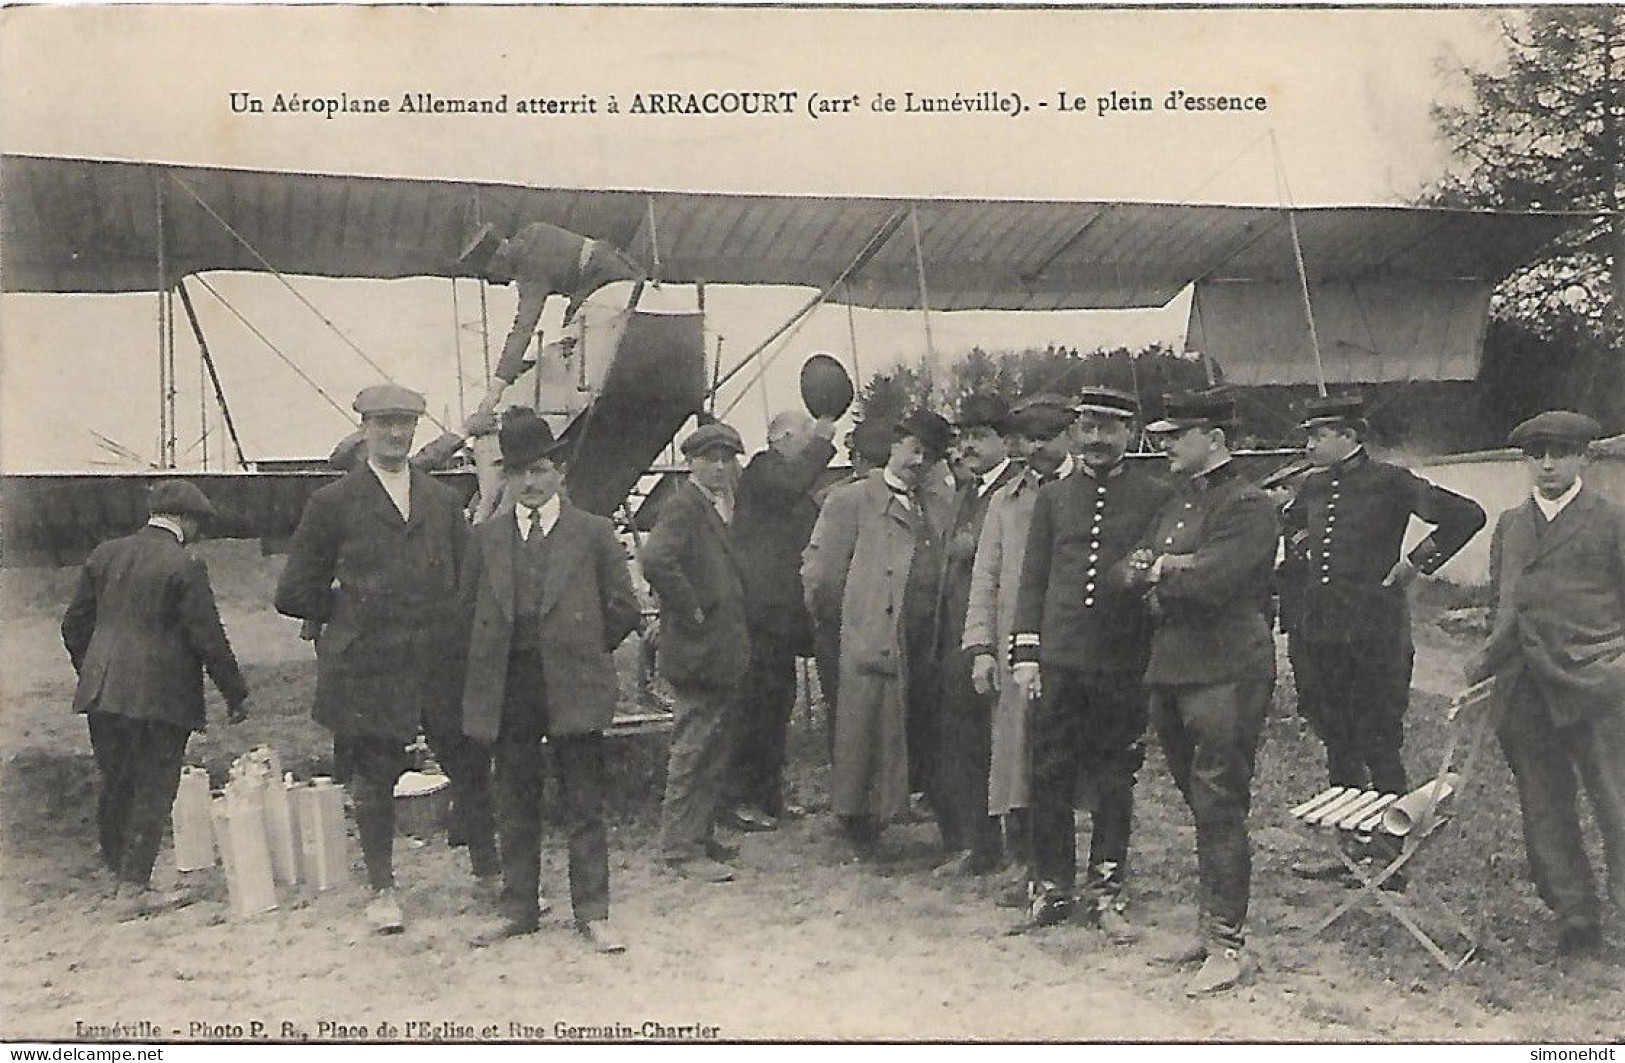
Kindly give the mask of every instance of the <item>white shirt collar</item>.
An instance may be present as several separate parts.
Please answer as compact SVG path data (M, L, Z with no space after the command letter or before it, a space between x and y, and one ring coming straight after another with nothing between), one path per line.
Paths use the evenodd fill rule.
M715 492L708 489L696 480L692 480L695 487L711 504L725 524L731 524L734 502L731 492Z
M171 532L183 546L186 541L184 530L177 524L166 516L158 515L152 515L147 522L148 526L160 528Z
M1541 495L1538 490L1532 490L1532 496L1536 504L1548 522L1553 520L1570 504L1580 491L1582 487L1582 481L1578 476L1571 487L1556 499L1548 499Z
M979 476L978 495L986 494L1010 464L1010 460L1007 456L997 465Z
M539 507L531 507L516 501L514 512L521 540L527 541L533 511L539 513L540 527L544 537L550 534L560 514L560 499L556 493Z
M366 463L383 487L403 520L410 518L410 491L411 469L409 464L403 466L399 471L391 472L382 468L369 458Z
M911 488L893 474L889 468L882 467L882 479L886 486L895 494L899 494L906 499L911 492Z

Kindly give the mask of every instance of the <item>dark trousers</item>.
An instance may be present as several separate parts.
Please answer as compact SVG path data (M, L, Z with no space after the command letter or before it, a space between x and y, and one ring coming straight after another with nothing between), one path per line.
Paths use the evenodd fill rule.
M833 765L839 686L840 631L839 624L816 623L814 634L816 665L820 688L826 711L827 749L829 762Z
M1042 669L1043 698L1036 715L1033 737L1033 805L1030 815L1032 846L1031 878L1071 892L1076 880L1076 831L1074 811L1080 774L1086 774L1095 788L1089 859L1088 888L1092 894L1115 896L1126 880L1136 777L1145 757L1144 740L1148 713L1146 696L1137 672L1093 672L1046 665Z
M521 653L510 661L505 700L494 754L501 857L504 883L501 903L505 917L533 927L538 922L543 789L545 780L544 735L557 781L560 817L568 839L568 871L573 914L578 925L607 918L609 908L609 877L607 835L603 813L603 796L606 785L602 733L550 735L540 659Z
M346 785L350 793L369 886L376 891L394 887L393 844L395 825L394 786L399 777L411 767L411 758L403 744L395 739L370 734L334 734L336 774Z
M147 886L178 787L189 728L161 721L129 718L113 714L92 711L86 717L93 754L102 783L96 811L102 860L121 880Z
M1368 787L1387 793L1408 793L1407 776L1401 753L1404 715L1407 710L1413 651L1409 638L1395 632L1378 638L1344 642L1320 641L1306 643L1302 649L1312 676L1316 709L1310 721L1326 747L1329 785Z
M449 836L454 843L468 846L473 871L476 876L494 875L500 871L495 838L495 827L492 797L492 751L486 744L462 734L437 728L426 733L427 741L448 779L451 798Z
M1256 753L1273 685L1272 675L1213 685L1152 687L1151 715L1176 785L1193 814L1196 830L1202 933L1207 940L1222 947L1241 947L1250 893L1251 854L1247 823Z
M945 849L950 851L969 850L986 866L995 866L1002 854L1002 837L999 820L988 813L988 787L991 756L992 699L975 691L971 677L971 656L962 650L952 648L940 658L938 747L934 765L935 774L929 792Z
M1602 836L1609 894L1617 910L1625 913L1625 705L1595 715L1576 725L1560 728L1554 724L1535 683L1525 674L1515 684L1507 716L1498 729L1500 743L1518 786L1527 856L1538 894L1562 924L1576 926L1597 926L1600 916L1595 879L1584 849L1577 804L1577 780L1584 784Z
M731 712L737 697L736 685L708 687L674 686L676 701L661 816L661 847L665 860L682 860L704 857L724 798L732 732Z
M729 796L734 804L749 806L776 817L783 809L783 778L788 730L797 694L795 640L792 636L755 625L750 632L751 659L749 672L740 686L734 716L737 729L728 784Z

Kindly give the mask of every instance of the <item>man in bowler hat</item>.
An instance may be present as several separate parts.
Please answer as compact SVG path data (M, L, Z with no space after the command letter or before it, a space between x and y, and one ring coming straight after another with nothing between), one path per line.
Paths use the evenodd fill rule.
M608 519L576 509L561 494L565 457L547 422L528 410L504 420L499 434L507 503L473 531L460 579L460 598L470 630L462 704L464 734L493 748L503 884L500 921L474 939L477 946L536 931L541 913L538 901L544 737L558 781L563 825L568 836L570 895L577 929L598 952L623 952L625 945L609 920L609 866L603 800L606 784L602 733L612 722L618 687L611 651L636 627L641 615L622 548Z

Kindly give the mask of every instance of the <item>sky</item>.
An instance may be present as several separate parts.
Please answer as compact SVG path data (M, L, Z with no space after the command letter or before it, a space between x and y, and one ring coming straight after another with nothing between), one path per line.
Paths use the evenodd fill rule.
M6 151L309 171L508 181L540 186L788 193L1330 205L1404 203L1447 163L1428 108L1459 90L1442 68L1494 59L1493 17L1474 10L863 10L620 8L465 8L451 7L12 7L0 11L0 141ZM156 304L151 296L0 296L0 467L8 471L95 469L114 459L97 433L149 458L157 453ZM458 416L457 336L464 346L464 402L471 407L482 381L475 289L463 285L459 334L446 281L340 282L297 278L296 287L398 380L427 392L434 412ZM229 94L398 97L404 92L568 98L709 90L796 91L859 99L855 113L822 117L595 115L522 117L234 115ZM325 453L349 423L209 295L198 306L250 459ZM939 360L968 350L1180 342L1189 301L1183 296L1161 311L932 314L932 335ZM273 278L217 274L208 281L342 405L376 375ZM796 405L796 373L807 354L824 349L852 362L846 309L826 306L780 351L759 386L730 415L752 446L761 441L766 411ZM709 346L722 338L726 365L753 347L808 297L807 290L713 287L707 291ZM855 311L852 321L862 373L925 354L920 313ZM869 108L876 96L975 94L988 89L1054 102L1019 119L985 114L888 115ZM201 452L197 352L185 336L177 344L182 465L195 467ZM1266 97L1263 113L1169 113L1159 106L1171 91ZM514 304L509 289L490 289L492 343L499 346ZM1099 96L1151 99L1153 110L1097 113ZM1061 93L1084 109L1061 112Z

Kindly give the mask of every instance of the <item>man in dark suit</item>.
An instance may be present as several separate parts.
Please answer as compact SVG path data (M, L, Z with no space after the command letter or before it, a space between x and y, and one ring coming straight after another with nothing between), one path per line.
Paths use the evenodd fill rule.
M1468 667L1469 680L1493 677L1503 713L1497 733L1517 782L1527 851L1537 892L1558 919L1558 953L1589 956L1602 950L1601 915L1593 873L1585 853L1576 800L1576 775L1586 788L1602 838L1609 895L1617 912L1625 912L1625 510L1583 483L1587 446L1601 431L1594 419L1571 411L1548 411L1518 425L1509 441L1523 451L1533 487L1531 499L1499 516L1492 541L1491 578L1496 595L1493 627L1483 654Z
M1289 541L1302 531L1306 562L1293 638L1302 645L1317 702L1309 716L1326 747L1329 784L1405 794L1409 789L1401 753L1413 658L1406 588L1418 573L1433 574L1484 526L1485 514L1475 501L1426 481L1404 468L1372 458L1363 444L1367 428L1359 396L1334 396L1310 401L1302 428L1308 433L1307 458L1315 468L1307 474L1287 515ZM1293 865L1293 872L1307 878L1342 878L1348 871L1340 859ZM1413 515L1434 527L1432 533L1403 555L1404 535Z
M1138 405L1133 395L1107 388L1089 388L1082 393L1070 434L1080 461L1066 476L1037 490L1025 546L1012 637L1013 680L1036 705L1033 732L1032 846L1028 914L1017 930L1052 925L1075 913L1117 941L1133 936L1123 913L1137 772L1143 763L1148 703L1142 681L1150 646L1151 627L1141 595L1108 576L1141 541L1171 494L1168 484L1145 468L1123 461ZM1095 790L1087 871L1080 907L1074 908L1077 850L1074 808L1079 776L1090 778Z
M1023 465L1010 457L1008 404L995 395L971 394L959 410L957 450L966 479L956 491L952 521L946 538L934 657L938 664L936 748L928 793L938 824L945 856L934 872L941 877L991 873L1003 859L1000 820L990 814L987 799L992 745L992 697L975 689L971 672L973 655L961 646L970 596L971 576L982 529L994 493L1023 474Z
M623 552L609 520L577 510L558 494L564 473L561 450L548 424L534 413L507 418L499 434L507 496L514 500L474 530L460 581L460 594L471 631L462 703L465 734L495 749L497 805L504 881L501 922L474 939L477 946L536 931L541 913L538 905L544 736L558 777L563 821L569 840L569 876L573 912L578 930L600 952L624 952L625 945L610 923L608 849L602 806L605 787L603 732L613 719L618 683L611 652L636 626L640 613Z
M661 610L659 669L673 686L677 700L662 811L661 842L665 863L678 875L712 883L732 880L734 850L714 838L714 826L722 807L732 735L732 708L749 665L750 653L741 572L729 532L735 509L735 492L743 446L737 431L722 422L708 422L697 429L681 443L692 473L665 505L639 556L645 577L659 598Z
M805 609L799 563L819 512L810 490L833 456L834 420L827 418L816 421L801 411L783 411L768 423L768 447L753 457L742 474L735 491L736 514L730 533L742 577L752 662L735 711L739 729L729 781L735 825L747 830L772 830L785 809L782 780L788 725L796 697L796 658L813 653L811 623Z
M1255 966L1244 950L1251 866L1247 820L1256 752L1274 683L1274 644L1266 617L1278 531L1274 504L1235 469L1226 440L1235 431L1234 403L1223 390L1166 398L1166 419L1147 427L1162 437L1179 490L1160 511L1145 542L1118 569L1119 576L1146 593L1154 625L1145 681L1151 695L1151 715L1172 775L1195 820L1200 886L1201 941L1166 960L1204 963L1187 987L1187 995L1200 996L1231 989L1247 978Z
M149 492L149 524L132 535L99 545L87 560L61 626L62 638L78 677L73 710L85 714L101 785L97 813L101 858L119 881L119 894L133 914L184 903L184 896L160 897L150 889L151 873L178 785L189 732L205 727L204 669L225 697L228 722L241 721L248 691L222 625L204 562L184 549L215 511L197 487L181 481L163 481Z
M464 737L460 714L464 652L456 591L468 533L458 494L407 462L424 396L392 383L365 388L355 399L366 442L366 462L311 496L290 545L288 561L276 588L275 607L283 614L323 625L317 641L318 677L313 717L334 734L336 768L348 778L372 898L367 907L368 922L381 934L401 931L405 923L393 888L394 783L411 763L406 748L423 731L450 778L454 803L463 811L475 875L489 879L499 872L485 777L486 752Z

